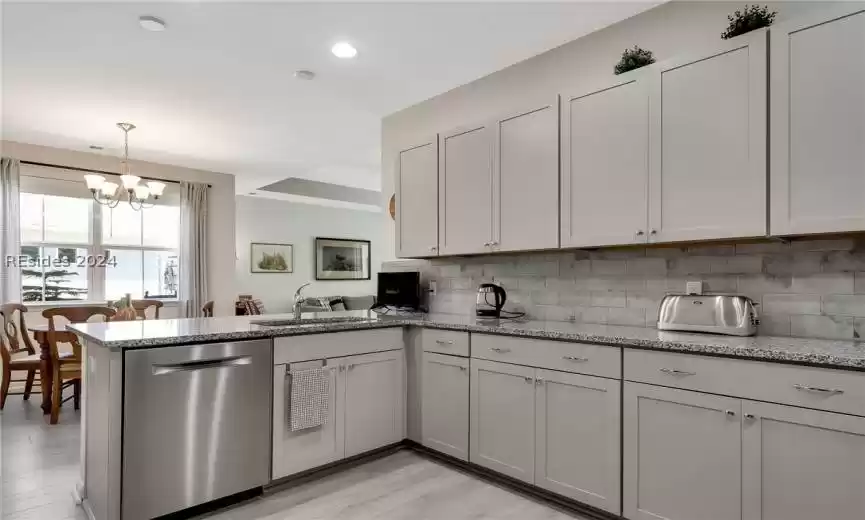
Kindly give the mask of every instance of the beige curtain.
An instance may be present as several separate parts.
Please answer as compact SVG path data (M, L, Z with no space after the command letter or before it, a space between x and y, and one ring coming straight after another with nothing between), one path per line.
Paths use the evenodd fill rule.
M21 283L20 268L11 265L11 261L20 254L20 176L19 172L20 164L17 159L3 157L0 161L0 303L19 302L21 298Z
M180 182L180 248L179 252L180 264L179 268L180 272L179 297L182 309L186 317L203 317L202 307L208 300L207 273L207 199L208 185L200 183Z

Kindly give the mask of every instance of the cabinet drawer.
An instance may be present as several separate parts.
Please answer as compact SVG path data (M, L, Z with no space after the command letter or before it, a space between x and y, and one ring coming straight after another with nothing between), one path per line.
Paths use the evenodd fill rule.
M861 373L819 368L793 366L755 361L706 357L684 354L624 349L624 376L626 380L790 405L865 416L865 374Z
M403 331L402 327L351 331L274 338L274 365L283 364L377 352L404 349Z
M472 358L483 359L556 370L615 378L621 377L621 348L586 343L566 342L481 334L472 334Z
M423 351L455 355L465 357L469 357L469 334L466 332L453 331L447 330L423 329L421 338Z

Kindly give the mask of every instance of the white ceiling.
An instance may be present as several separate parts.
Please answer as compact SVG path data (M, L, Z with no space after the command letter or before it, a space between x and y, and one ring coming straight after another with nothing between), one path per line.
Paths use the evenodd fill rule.
M133 158L236 174L238 194L283 178L296 177L380 190L380 121L383 116L500 69L649 8L658 2L504 3L382 3L377 4L198 2L182 3L7 3L2 4L2 139L89 151L91 143L106 146L105 153L117 153L122 137L114 122L129 121L139 126L130 136ZM330 53L331 44L345 38L360 50L355 60L340 60ZM167 21L168 30L158 34L141 30L136 19L145 13ZM293 79L296 69L312 69L318 76L313 82Z

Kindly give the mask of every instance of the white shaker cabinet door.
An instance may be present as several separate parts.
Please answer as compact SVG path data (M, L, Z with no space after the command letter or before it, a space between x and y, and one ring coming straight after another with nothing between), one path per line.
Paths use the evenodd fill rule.
M493 207L494 239L490 248L495 251L518 251L559 248L558 222L559 170L558 138L559 134L558 111L558 97L553 97L497 119L495 129Z
M786 22L771 28L771 73L770 77L771 117L771 234L776 235L860 231L865 230L865 10L862 3L851 2L840 10L823 10L816 15Z
M766 187L767 183L766 139L767 117L767 34L764 28L730 40L714 52L687 59L676 59L657 64L652 96L650 136L651 146L649 199L650 243L763 236L767 233Z
M532 483L534 479L535 430L535 411L534 368L490 361L471 359L471 382L470 461L508 476Z
M647 70L637 70L582 92L562 96L561 135L561 247L587 247L647 243L648 229L649 125L649 84Z
M620 411L621 381L548 370L537 370L536 390L536 436L535 484L543 488L615 514L620 514L621 459L620 454Z
M423 355L422 444L427 447L466 461L469 455L469 359L426 352Z
M328 422L323 426L291 432L289 407L290 399L290 376L287 371L287 367L296 370L315 368L322 364L318 361L274 366L273 383L273 444L272 479L276 480L302 471L340 460L344 457L344 391L342 375L340 371L340 360L328 360L329 380Z
M492 202L493 164L493 146L494 130L490 124L478 124L440 135L439 182L439 253L445 255L480 253L489 252L493 238L492 220L493 216Z
M405 424L405 387L404 382L405 366L403 349L385 352L348 357L344 359L345 371L345 456L349 457L397 442L404 438Z
M743 520L810 520L821 518L836 520L860 520L865 518L865 418L765 403L745 401L743 405L744 420L743 429L743 489L744 497Z
M395 185L396 215L396 238L397 256L403 258L436 256L438 249L438 136L433 137L401 150L397 155Z
M742 512L741 445L741 402L737 399L649 385L624 382L623 470L624 516L630 520L740 520Z

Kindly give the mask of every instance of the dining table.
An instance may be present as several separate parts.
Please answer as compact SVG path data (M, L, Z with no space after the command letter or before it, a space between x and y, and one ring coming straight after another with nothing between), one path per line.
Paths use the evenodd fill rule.
M42 397L42 402L41 406L44 415L50 414L53 388L53 359L51 355L51 348L49 340L49 326L46 324L42 325L30 326L28 328L40 348L40 377ZM58 343L72 343L76 336L73 332L65 330L65 326L60 325L55 332Z

